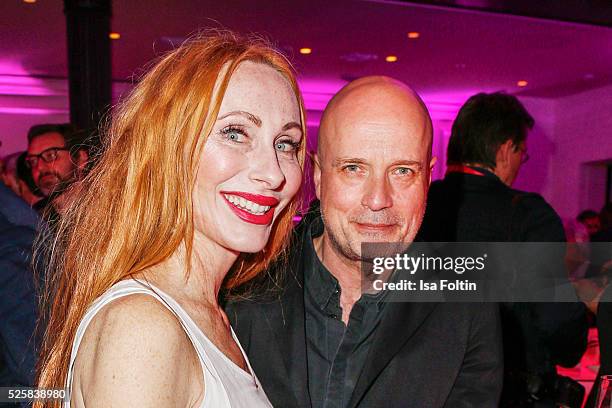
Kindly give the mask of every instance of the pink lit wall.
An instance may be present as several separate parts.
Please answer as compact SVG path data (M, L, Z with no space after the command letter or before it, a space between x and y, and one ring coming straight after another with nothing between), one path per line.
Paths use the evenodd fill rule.
M519 99L535 120L535 126L529 134L527 141L527 146L530 158L529 161L522 166L513 187L520 190L533 192L537 192L543 195L547 201L551 202L553 197L552 188L552 177L551 173L556 146L554 140L554 126L557 119L554 99L524 97Z
M606 176L605 163L612 164L612 85L557 100L554 107L556 115L553 131L555 146L550 175L550 199L553 205L563 217L575 217L579 211L589 208L599 211L604 204Z
M64 123L69 121L68 85L66 80L54 79L43 79L25 76L0 75L0 140L3 144L0 148L0 157L19 151L27 149L27 133L30 127L36 124L47 123ZM113 93L115 100L129 89L131 85L124 83L114 83L113 88Z
M0 157L11 153L24 150L27 146L26 132L32 125L42 123L57 123L66 122L69 116L66 81L62 80L41 79L23 76L0 75L0 140L3 144L0 148Z

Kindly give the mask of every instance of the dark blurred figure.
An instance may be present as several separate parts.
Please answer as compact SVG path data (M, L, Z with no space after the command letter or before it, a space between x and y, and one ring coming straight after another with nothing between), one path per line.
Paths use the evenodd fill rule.
M35 293L34 277L30 266L33 242L39 220L37 214L23 200L18 197L7 187L0 183L0 386L32 386L35 360L35 343L33 338L37 317L37 299Z
M594 272L586 275L600 285L596 288L602 292L596 296L594 300L586 303L597 316L597 324L599 340L600 354L600 369L596 381L590 394L585 408L590 408L594 406L599 385L599 377L602 375L612 375L612 288L610 288L610 274L612 267L609 263L610 257L609 245L600 247L598 246L594 248L591 258L592 263L596 265L604 264L603 270L598 269ZM591 241L595 244L605 242L609 243L612 242L612 202L608 202L602 209L599 214L601 225L601 230L591 236ZM608 261L606 266L604 261Z
M461 108L453 125L448 148L448 168L444 180L433 182L428 197L428 205L420 236L427 241L490 242L565 242L565 234L560 218L546 201L538 194L522 192L511 188L522 164L528 160L526 139L528 132L535 123L532 117L515 97L504 93L480 94L471 97ZM587 324L585 307L580 303L501 303L505 371L501 407L555 407L560 382L554 365L573 366L579 362L587 343ZM554 266L554 270L565 272L561 247L559 255L552 258L558 261L552 265L543 258L542 265L547 271ZM572 387L576 386L580 395L582 387L568 378ZM522 278L529 279L529 270L517 269L524 271Z
M32 207L43 198L42 194L37 188L32 178L31 172L25 161L26 152L18 152L7 156L4 158L5 166L1 174L2 176L2 180L15 194L23 199L26 203Z
M607 285L610 279L610 268L606 266L612 259L612 250L610 245L603 244L612 242L612 203L608 203L602 209L598 217L601 222L601 229L597 232L590 236L590 241L588 253L588 258L589 264L584 277L595 283L599 286L598 290L601 291L605 285Z
M30 169L34 183L45 198L34 207L39 210L45 206L48 211L49 219L54 220L60 214L70 198L74 189L68 189L72 184L83 177L88 160L88 153L82 143L82 134L73 126L69 124L43 124L33 126L28 133L28 147L25 162Z
M600 368L584 408L594 408L600 383L600 376L605 375L612 375L612 288L608 286L589 306L593 312L597 315L597 323L600 353Z
M601 229L597 232L591 236L591 242L612 242L612 202L609 202L602 208L599 214L599 218L601 223Z
M583 211L578 215L576 220L586 228L589 237L595 234L601 230L601 225L600 218L598 213L592 210L588 209Z

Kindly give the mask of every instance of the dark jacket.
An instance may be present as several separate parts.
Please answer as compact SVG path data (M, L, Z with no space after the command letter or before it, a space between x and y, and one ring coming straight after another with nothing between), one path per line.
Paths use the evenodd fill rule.
M422 408L496 407L500 392L502 368L498 309L493 305L478 304L422 303L397 303L387 304L370 351L351 398L349 407ZM227 308L228 315L243 347L272 404L276 407L312 407L307 383L308 373L306 350L303 273L301 258L306 228L310 218L306 218L296 230L295 239L287 264L279 263L274 268L281 268L284 278L281 290L265 299L230 303Z
M493 242L565 242L565 235L560 218L540 195L511 189L500 181L495 175L482 169L475 169L482 172L483 176L460 173L448 173L444 180L433 182L429 192L426 213L419 236L426 241ZM578 363L586 347L587 335L586 309L579 301L573 303L518 303L501 305L506 375L504 397L515 398L526 388L516 382L517 375L522 379L524 372L546 377L555 375L555 365L572 366ZM550 262L556 262L555 272L565 273L562 254L549 261L542 259L542 267L550 267Z
M601 375L612 375L612 287L608 286L601 297L597 312L597 323L600 348L600 355Z
M0 386L31 386L33 382L33 374L35 362L35 350L33 337L37 316L37 302L34 285L34 280L30 264L32 248L38 218L33 210L4 186L0 184L0 375Z
M597 310L597 323L600 353L600 368L584 408L591 408L595 406L597 396L600 384L600 376L605 375L612 375L612 288L609 284L600 298Z

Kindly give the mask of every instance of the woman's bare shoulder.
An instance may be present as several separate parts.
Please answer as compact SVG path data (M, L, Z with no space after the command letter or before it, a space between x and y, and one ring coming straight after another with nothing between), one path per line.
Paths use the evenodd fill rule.
M182 407L195 405L203 395L203 376L197 353L176 316L154 297L144 294L133 294L116 300L103 307L94 317L86 331L77 354L73 389L78 388L86 405L97 406Z

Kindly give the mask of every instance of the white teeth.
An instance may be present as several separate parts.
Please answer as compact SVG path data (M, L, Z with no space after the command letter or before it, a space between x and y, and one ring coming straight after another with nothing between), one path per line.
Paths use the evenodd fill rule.
M262 215L268 211L272 206L263 206L253 202L245 199L244 197L240 197L232 195L224 194L224 196L228 201L242 209L247 211L256 215Z

